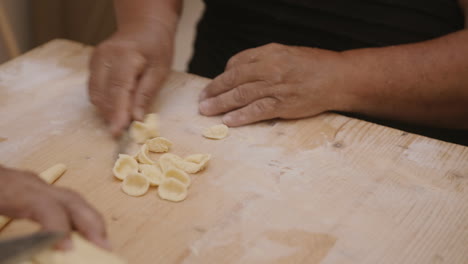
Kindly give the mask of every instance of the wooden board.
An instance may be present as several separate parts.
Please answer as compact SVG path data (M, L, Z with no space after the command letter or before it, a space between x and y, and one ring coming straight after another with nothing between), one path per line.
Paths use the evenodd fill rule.
M230 130L230 136L222 141L206 140L201 135L202 128L221 122L219 117L202 117L197 112L197 95L210 80L187 74L173 73L161 93L153 109L162 116L162 135L175 142L173 153L183 155L202 152L213 154L213 160L205 172L194 176L187 200L181 203L171 203L159 199L155 188L142 198L128 197L119 190L120 183L111 174L116 145L87 98L86 85L88 73L87 64L91 48L76 43L60 40L52 42L0 67L0 137L7 139L0 143L0 163L38 171L60 162L68 165L68 173L56 183L80 192L104 214L115 250L132 263L426 263L468 263L468 148L427 138L333 114L326 114L313 118L295 121L267 122ZM16 221L0 234L0 238L13 236L30 230L30 225L22 221Z

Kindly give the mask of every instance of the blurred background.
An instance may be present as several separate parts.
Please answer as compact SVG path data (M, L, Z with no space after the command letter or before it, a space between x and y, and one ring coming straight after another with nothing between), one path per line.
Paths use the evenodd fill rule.
M63 38L78 41L90 45L95 45L113 33L115 29L115 21L113 11L112 0L0 0L0 64L19 54L23 53L50 40L57 38ZM176 39L176 51L173 68L178 71L185 71L189 60L191 56L196 24L202 13L204 8L202 0L184 0L184 8Z

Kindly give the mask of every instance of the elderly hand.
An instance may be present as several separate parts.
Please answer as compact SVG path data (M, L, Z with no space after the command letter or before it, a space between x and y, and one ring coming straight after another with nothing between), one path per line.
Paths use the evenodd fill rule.
M229 61L225 71L211 82L200 95L199 109L202 114L210 116L226 113L223 118L223 122L229 126L239 126L263 120L278 118L292 119L313 116L329 110L340 110L344 105L342 101L345 96L338 89L345 86L343 75L345 65L341 53L319 49L287 46L276 44L271 44L264 46L244 51L232 57Z
M173 49L173 34L163 26L155 23L130 25L121 29L110 38L99 45L94 51L90 65L89 93L91 102L95 105L104 118L109 123L111 133L115 136L119 136L123 129L134 119L141 120L153 101L161 86L170 71Z
M76 193L68 190L51 186L42 181L39 177L30 172L14 170L0 167L0 215L3 215L14 218L26 218L38 222L45 230L52 231L58 231L68 233L74 228L85 237L99 246L107 249L110 247L106 237L105 225L101 215ZM62 249L68 249L72 247L70 240L64 240L57 246Z

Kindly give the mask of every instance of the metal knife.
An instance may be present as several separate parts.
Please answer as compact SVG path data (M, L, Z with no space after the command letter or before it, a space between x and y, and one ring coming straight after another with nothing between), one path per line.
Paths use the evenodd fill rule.
M0 241L0 264L17 264L23 261L29 260L33 257L39 253L52 247L63 238L65 237L65 233L53 232L39 232L34 234L22 237Z
M119 155L120 154L125 154L128 146L130 142L129 128L126 128L122 133L118 139L117 148L115 155L117 159Z

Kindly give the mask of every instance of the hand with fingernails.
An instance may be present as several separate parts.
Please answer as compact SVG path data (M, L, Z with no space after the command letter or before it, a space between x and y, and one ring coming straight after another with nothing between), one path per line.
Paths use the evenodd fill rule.
M30 172L11 169L0 166L0 214L8 217L30 219L40 224L44 230L62 232L69 234L72 230L76 230L84 237L99 246L105 249L110 249L110 245L107 239L105 224L102 216L77 193L69 190L48 185L35 174ZM71 241L68 236L56 246L60 249L67 250L73 248Z
M140 120L151 105L163 82L169 74L173 51L172 34L162 27L151 25L135 25L121 29L108 39L99 45L94 51L90 63L89 94L91 102L95 105L105 120L109 125L112 135L119 136L133 119ZM148 26L152 28L147 30Z
M340 54L336 52L312 48L287 46L278 44L271 44L243 51L233 57L228 61L225 71L214 79L204 90L200 96L199 110L204 115L210 116L224 114L222 121L229 126L241 126L259 121L277 118L293 119L313 116L329 110L338 110L345 105L341 100L345 95L334 90L343 86L344 64Z

